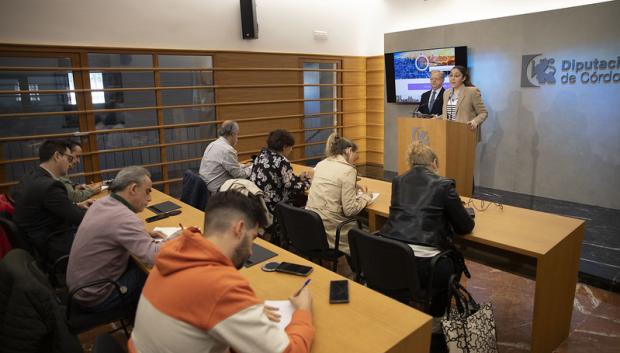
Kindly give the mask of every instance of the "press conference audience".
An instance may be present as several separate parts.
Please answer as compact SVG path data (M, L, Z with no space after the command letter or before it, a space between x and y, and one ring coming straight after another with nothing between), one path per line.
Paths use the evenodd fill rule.
M275 214L275 207L278 202L288 202L296 198L303 196L305 192L310 186L311 177L312 173L303 172L299 177L294 174L291 164L287 158L292 151L295 143L294 137L288 131L279 129L271 132L267 139L267 148L263 148L260 153L254 160L250 176L250 180L253 182L263 191L265 203L272 214Z
M101 182L88 185L75 183L70 180L67 175L63 175L59 179L66 186L69 199L74 202L81 202L100 192L102 184ZM73 160L69 168L69 170L73 169L81 163L82 148L80 143L69 139L67 141L70 147Z
M453 241L454 236L470 233L474 226L474 222L465 209L455 189L455 180L442 177L437 174L439 162L435 153L426 145L416 141L408 149L408 162L410 169L405 174L395 177L392 183L392 195L388 221L379 231L380 235L405 242L411 247L414 253L420 281L423 288L427 288L431 264L431 259L442 251L454 248ZM442 258L436 263L433 282L432 302L429 314L435 317L441 317L445 312L448 296L448 284L450 276L461 270L461 258L457 257L457 261L447 258Z
M145 231L144 222L135 214L144 210L150 201L152 184L149 173L144 167L132 166L121 169L110 186L111 194L96 201L90 208L79 227L71 251L67 271L67 283L70 290L93 281L111 278L127 289L126 293L119 293L115 286L109 283L89 287L77 292L75 297L84 310L95 312L106 310L121 306L135 306L137 302L146 278L146 273L134 264L131 255L148 266L152 266L161 246L153 237L160 238L165 236L160 233Z
M66 175L73 159L68 142L47 140L39 147L39 155L40 165L22 177L14 191L15 207L14 220L29 242L48 265L61 256L68 254L72 244L76 228L80 223L91 201L87 200L77 204L73 203L68 197L66 188L59 178Z
M450 71L449 78L451 88L444 92L442 113L441 118L460 122L467 123L471 130L477 130L478 134L478 142L481 137L480 130L480 125L484 122L488 115L487 110L482 100L480 90L472 84L468 70L462 66L456 66Z
M212 193L217 192L224 182L230 179L240 178L246 179L250 176L251 166L246 165L239 163L237 153L234 147L238 143L239 126L236 122L228 120L223 122L218 131L218 139L210 143L206 148L201 161L199 173L207 185L208 190Z
M312 185L310 189L306 208L319 214L323 222L330 246L334 248L337 225L355 216L368 205L371 199L371 195L365 186L357 186L357 171L354 165L358 158L357 145L348 139L339 136L334 133L328 139L326 146L327 157L316 165ZM348 255L350 254L347 234L353 225L349 224L342 227L340 240L339 249Z
M220 353L232 351L239 353L310 352L315 332L312 322L312 304L308 286L289 299L295 309L290 324L282 331L272 320L279 320L256 296L249 283L238 271L250 256L253 239L257 237L258 227L265 227L266 219L258 200L233 191L215 193L208 201L208 211L205 215L204 234L195 228L186 228L181 236L163 247L147 280L139 302L134 328L128 346L130 352L207 352Z
M423 114L442 115L443 99L444 91L443 84L445 80L445 75L443 71L431 71L430 78L431 90L427 91L422 94L420 103L417 111Z

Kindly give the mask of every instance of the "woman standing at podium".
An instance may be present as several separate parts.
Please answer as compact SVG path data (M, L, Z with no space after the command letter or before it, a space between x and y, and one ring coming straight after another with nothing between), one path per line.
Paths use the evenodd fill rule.
M481 138L480 131L480 126L488 116L487 110L482 100L480 90L472 84L466 67L460 66L456 66L450 71L449 78L451 88L444 92L443 107L441 118L444 119L467 123L471 130L477 130L478 134L478 142Z

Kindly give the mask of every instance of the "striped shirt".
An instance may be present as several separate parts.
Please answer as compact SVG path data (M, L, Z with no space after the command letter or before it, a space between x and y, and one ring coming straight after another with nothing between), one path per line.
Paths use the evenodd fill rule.
M447 103L447 119L450 120L455 120L456 118L456 109L458 102L458 96L454 94L452 94L449 99Z

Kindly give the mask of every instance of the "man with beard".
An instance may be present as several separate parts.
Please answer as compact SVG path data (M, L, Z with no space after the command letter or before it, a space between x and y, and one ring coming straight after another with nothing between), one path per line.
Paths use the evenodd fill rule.
M290 299L295 309L291 322L283 332L273 321L278 321L278 315L264 305L255 295L247 280L238 271L252 254L251 246L258 233L258 228L266 225L266 218L259 201L235 191L215 193L209 200L207 207L209 211L205 216L204 235L196 228L186 228L182 235L162 248L143 290L136 315L135 325L128 346L130 352L227 352L231 350L238 353L285 352L309 352L314 338L311 297L307 286Z

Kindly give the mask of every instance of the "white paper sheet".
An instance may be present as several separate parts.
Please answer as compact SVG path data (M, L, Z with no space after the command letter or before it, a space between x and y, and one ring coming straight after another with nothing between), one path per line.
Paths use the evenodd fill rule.
M166 239L170 239L174 237L172 236L182 228L178 227L156 227L152 229L154 230L152 231L158 231L166 235ZM154 239L157 241L161 241L164 239Z

